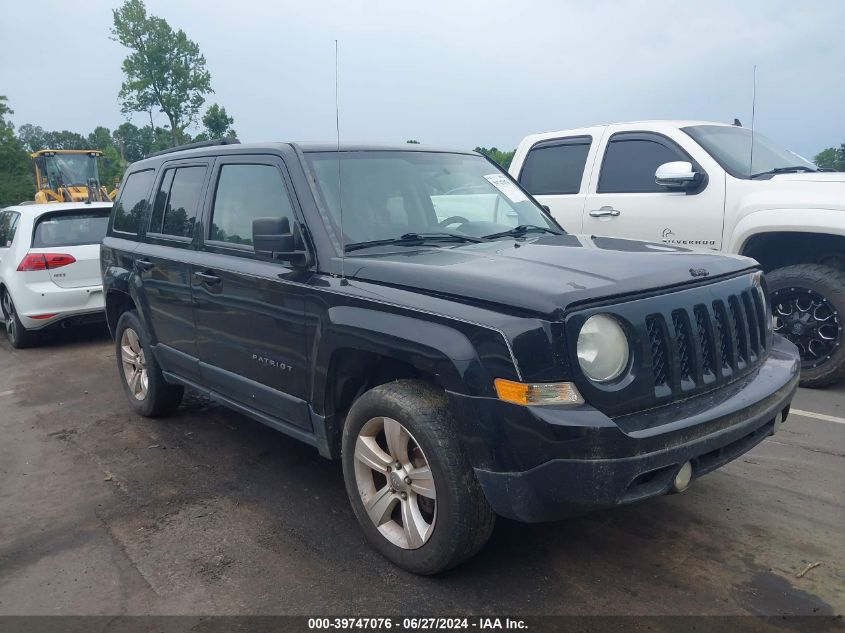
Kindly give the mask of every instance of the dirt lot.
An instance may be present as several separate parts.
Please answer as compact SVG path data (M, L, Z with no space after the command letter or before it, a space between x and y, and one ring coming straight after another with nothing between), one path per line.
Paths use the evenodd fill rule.
M530 526L500 520L490 545L473 561L440 577L419 578L392 567L365 544L346 500L339 465L320 458L314 450L250 420L191 396L172 419L148 420L130 413L118 385L112 344L103 328L60 335L38 349L15 351L0 334L0 614L483 614L840 614L845 612L845 423L793 415L780 433L727 467L697 481L686 493L564 522ZM802 391L793 406L800 411L845 418L845 385L825 391ZM815 562L822 563L797 579L796 574Z

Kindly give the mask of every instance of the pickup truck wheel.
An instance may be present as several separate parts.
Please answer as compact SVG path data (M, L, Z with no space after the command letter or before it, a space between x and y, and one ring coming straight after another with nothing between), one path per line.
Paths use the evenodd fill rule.
M147 336L135 311L127 311L120 316L115 332L115 340L118 371L124 390L131 405L140 414L147 417L155 417L167 415L177 408L181 401L184 391L183 387L166 382L149 345Z
M810 264L803 264L776 269L767 276L774 320L774 331L790 340L799 348L801 355L801 386L813 388L830 385L845 377L845 343L843 339L843 326L845 322L845 272L829 266Z
M11 345L16 349L20 349L32 346L35 342L35 334L26 330L18 316L11 296L8 291L4 289L2 295L2 309L5 320L5 327L8 339Z
M345 483L354 513L369 541L385 557L402 568L418 574L434 574L453 567L477 553L488 540L494 525L495 517L484 496L455 434L444 392L422 381L402 380L376 387L362 395L353 405L348 414L342 437L342 458Z

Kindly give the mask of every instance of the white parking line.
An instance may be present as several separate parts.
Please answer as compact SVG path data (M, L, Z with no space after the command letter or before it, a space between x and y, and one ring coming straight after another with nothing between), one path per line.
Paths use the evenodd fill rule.
M811 412L795 409L790 409L790 414L808 418L817 419L834 423L845 424L845 418L822 414Z
M14 390L9 390L1 392L0 393L0 397L2 397L14 394Z

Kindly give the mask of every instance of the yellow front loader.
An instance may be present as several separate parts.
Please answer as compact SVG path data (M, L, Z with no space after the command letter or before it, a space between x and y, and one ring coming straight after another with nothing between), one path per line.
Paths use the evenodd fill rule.
M98 159L102 156L102 152L95 150L60 150L44 149L31 154L35 170L36 190L35 203L100 201L104 202L113 200L117 193L116 189L109 193L106 188L100 184L98 165Z

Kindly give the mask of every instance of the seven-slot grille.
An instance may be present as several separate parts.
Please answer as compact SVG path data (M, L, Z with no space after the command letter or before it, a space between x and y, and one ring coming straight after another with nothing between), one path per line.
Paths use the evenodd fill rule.
M660 397L699 389L726 382L738 374L757 365L765 355L767 340L767 312L761 294L753 287L708 303L700 303L688 309L676 309L667 314L654 314L647 317L646 322L652 358L653 382L656 396Z

